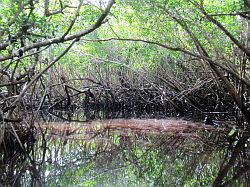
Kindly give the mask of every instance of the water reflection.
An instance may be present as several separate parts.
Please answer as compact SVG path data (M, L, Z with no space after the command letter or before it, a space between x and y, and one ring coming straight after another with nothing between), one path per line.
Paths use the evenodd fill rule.
M43 120L46 121L60 121L65 122L63 121L78 122L83 122L90 121L98 119L112 119L123 118L127 119L130 118L147 118L145 119L152 118L166 118L167 116L166 112L162 111L141 110L131 109L130 110L126 109L115 108L111 110L112 109L98 108L93 108L88 109L80 108L79 109L75 109L59 110L41 111L40 115Z
M38 141L30 154L31 159L22 159L21 164L8 166L13 169L13 175L15 186L134 186L245 186L249 185L249 168L250 164L249 155L249 140L246 132L242 131L234 131L224 128L215 128L211 126L200 123L195 123L179 119L166 119L162 120L150 119L145 120L141 119L116 119L112 120L101 120L82 122L61 122L39 123L40 131L39 141Z

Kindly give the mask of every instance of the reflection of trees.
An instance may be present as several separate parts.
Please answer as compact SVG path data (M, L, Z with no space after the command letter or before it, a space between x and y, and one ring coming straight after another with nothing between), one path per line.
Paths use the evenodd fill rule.
M22 182L21 183L21 178L27 171L32 177L29 181L32 186L39 185L39 178L40 178L36 163L34 157L34 142L36 141L32 129L23 129L19 128L17 132L20 133L18 137L14 135L10 132L5 133L4 141L1 143L0 148L0 186L21 186Z
M15 162L9 164L8 168L12 168L13 172L11 177L20 184L31 184L34 186L41 184L48 186L82 185L87 186L114 186L212 186L210 185L219 186L246 185L248 181L249 160L247 147L248 141L248 137L243 133L236 132L237 135L230 137L230 145L228 141L228 133L219 129L209 128L204 131L199 128L195 130L185 131L180 132L176 131L165 133L159 133L152 131L142 131L130 129L122 129L119 125L119 129L111 128L100 128L100 126L86 126L80 130L77 126L74 128L69 125L65 129L62 124L59 126L54 126L47 130L48 132L45 136L46 142L40 140L30 153L33 163L23 157L19 157Z
M219 156L211 154L211 149L210 145L203 145L201 140L197 139L197 141L192 140L188 137L177 135L171 135L173 136L152 137L148 140L150 141L149 147L144 148L140 146L135 147L133 150L127 157L133 165L132 164L131 169L137 177L142 178L147 181L148 184L154 184L151 186L185 186L186 184L189 186L207 186L212 183L213 177L214 177L210 171L215 171L217 168L213 166L216 165L216 160L213 159ZM222 147L217 147L215 151L222 151ZM206 163L209 158L212 164ZM213 167L211 170L211 164Z
M58 178L57 185L63 184L69 184L76 185L82 183L96 185L105 183L110 184L126 184L137 185L142 184L156 186L209 186L214 182L215 187L216 180L221 181L225 176L228 181L223 184L231 183L230 176L232 180L239 176L244 174L248 167L245 164L243 168L236 164L225 167L218 172L224 156L236 155L229 153L232 146L228 145L227 138L227 134L222 132L198 132L195 134L175 134L163 135L127 130L95 129L95 131L88 130L89 135L83 135L84 139L74 141L70 141L65 145L62 140L52 140L53 145L49 145L51 154L48 159L55 164L47 163L46 168L51 168L51 173L45 179L46 184L51 184L55 182L54 178ZM232 168L237 172L232 176ZM238 146L240 151L244 150L242 146ZM243 184L244 180L237 182L237 184ZM240 153L236 153L239 160ZM228 165L226 161L223 165ZM228 163L232 162L230 158Z
M220 167L218 174L213 184L213 186L232 186L235 182L241 178L243 178L244 181L245 179L245 186L250 186L249 169L250 171L249 144L249 136L247 136L243 134L243 138L241 136L239 140L235 142L235 146L233 146L229 153L225 157L223 162ZM230 176L228 176L228 173L230 173Z
M177 149L171 146L171 142L163 145L159 154L160 155L155 156L155 152L153 152L154 157L147 155L145 159L142 160L140 168L147 168L143 170L136 170L149 180L156 174L151 172L153 171L159 173L159 177L153 177L154 184L161 186L211 186L212 183L215 186L249 186L249 156L246 149L248 137L243 137L239 136L237 142L231 142L235 145L230 145L223 149L223 147L217 147L217 150L212 151L210 146L199 149L194 150L188 153L181 146ZM158 160L158 167L156 163L151 163L147 160L154 160ZM156 171L161 168L160 172ZM163 181L165 177L166 181Z

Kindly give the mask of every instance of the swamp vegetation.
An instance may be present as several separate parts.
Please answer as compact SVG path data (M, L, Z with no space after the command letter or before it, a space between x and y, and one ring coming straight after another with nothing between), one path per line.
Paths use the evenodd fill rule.
M242 0L98 0L0 0L0 186L188 186L250 186L250 77L250 0Z

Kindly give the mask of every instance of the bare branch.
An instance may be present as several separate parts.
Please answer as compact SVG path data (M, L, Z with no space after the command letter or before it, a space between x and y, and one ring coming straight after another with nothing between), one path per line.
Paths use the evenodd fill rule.
M31 80L28 84L21 92L18 96L16 100L13 102L11 106L15 106L25 94L28 89L41 77L44 73L58 61L69 51L74 44L74 43L78 41L78 37L77 39L74 39L70 45L53 61L44 69Z
M187 50L183 49L184 48L170 46L157 42L147 40L139 39L123 38L106 38L108 39L92 40L86 39L82 39L80 40L88 41L97 42L101 42L115 40L125 41L140 42L151 44L159 46L163 48L169 49L169 50L182 52L191 56L200 58L202 57L198 54L196 54Z
M80 0L80 3L79 4L74 18L71 22L67 30L63 35L62 38L66 38L64 37L67 36L70 31L75 23L76 20L79 15L79 12L83 2L83 0Z
M63 13L63 11L67 8L76 8L78 7L74 7L67 5L63 5L61 0L59 0L60 5L60 9L53 12L50 12L49 9L49 0L45 0L44 4L45 12L44 11L45 16L49 17L50 16L58 14Z
M202 56L186 50L182 48L178 47L167 46L167 45L159 43L160 42L155 42L147 40L140 39L122 38L108 38L104 39L99 39L95 40L89 39L80 39L84 41L96 42L100 42L115 41L128 41L141 42L156 45L166 49L174 51L178 51L189 55L195 57L199 59L204 59L212 61L211 60L211 59L204 56ZM238 78L237 79L242 81L246 86L250 87L250 83L247 79L243 78L240 77L240 75L228 68L214 61L213 62L214 64L224 70L230 73L236 77L234 78Z
M243 12L229 13L224 13L210 14L207 15L212 16L214 17L217 16L240 16L244 18L245 18L249 17L246 15L250 13L250 11L241 11Z

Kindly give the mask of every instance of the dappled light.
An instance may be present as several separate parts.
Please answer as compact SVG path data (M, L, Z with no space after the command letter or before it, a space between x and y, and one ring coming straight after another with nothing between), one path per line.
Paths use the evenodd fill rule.
M250 186L250 63L250 2L246 0L241 1L229 0L225 1L217 0L140 0L136 1L126 0L15 0L0 1L0 186L108 186L166 186L203 187Z

